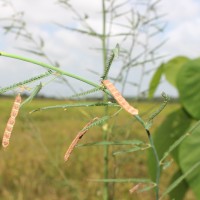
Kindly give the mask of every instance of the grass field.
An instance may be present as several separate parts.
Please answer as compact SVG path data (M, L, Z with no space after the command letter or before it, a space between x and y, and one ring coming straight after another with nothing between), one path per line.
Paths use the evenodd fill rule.
M103 192L103 183L97 183L90 180L95 179L103 178L103 147L84 147L76 148L72 154L68 162L64 164L63 157L65 152L71 142L78 132L89 121L94 117L99 117L103 116L104 109L100 107L96 108L76 108L64 110L58 109L37 112L29 115L29 111L44 106L66 103L65 101L38 99L31 102L21 110L17 119L12 135L9 147L5 151L1 148L0 155L1 159L0 166L0 199L5 200L102 200ZM148 178L148 174L146 164L147 151L140 151L136 153L129 153L113 157L111 152L125 148L121 146L110 147L110 178ZM108 122L108 127L114 126L109 134L109 140L117 140L138 139L147 142L145 133L139 124L126 113L123 110L119 115ZM153 192L147 192L140 194L130 194L129 189L134 185L131 183L118 183L114 185L110 183L110 190L113 194L115 200L132 200L136 199L147 200L153 200ZM9 117L13 99L0 98L0 131L3 133L6 124ZM102 137L101 127L94 127L81 139L81 143L101 141ZM152 128L152 130L157 127L168 113L178 108L177 104L173 103L168 105L166 109L159 115ZM176 167L175 164L163 173L161 184L161 192L169 181L169 176ZM156 103L136 103L141 113L148 112L158 104ZM117 108L113 108L108 111L111 115ZM189 197L186 199L195 199ZM144 117L148 117L147 113Z

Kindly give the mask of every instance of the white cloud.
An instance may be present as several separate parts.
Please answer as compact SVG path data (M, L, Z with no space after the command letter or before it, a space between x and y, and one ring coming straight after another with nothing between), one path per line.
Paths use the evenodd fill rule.
M165 47L170 54L173 55L183 55L188 56L193 58L199 56L200 56L200 50L199 46L200 42L200 36L199 38L200 32L200 19L190 22L185 22L179 25L176 29L169 31L167 35L169 38L169 40Z
M164 47L164 51L171 57L177 55L185 55L191 57L195 57L200 55L199 44L200 40L199 36L200 32L200 2L198 2L194 0L181 0L175 1L163 0L161 5L162 11L163 12L167 13L166 18L168 25L168 27L164 35L165 37L169 38L169 40Z
M48 55L54 60L58 60L64 69L72 73L78 74L95 81L99 81L97 76L89 73L86 69L90 68L102 74L102 58L100 52L89 49L93 47L95 48L100 46L100 40L89 37L86 35L82 35L74 32L70 32L52 25L52 22L58 22L67 26L74 26L78 24L72 16L72 13L62 9L59 5L55 4L56 0L37 0L33 1L29 0L25 1L21 0L15 0L13 2L17 10L25 10L25 19L29 30L36 36L41 36L46 40L45 49ZM165 53L169 54L170 57L182 54L194 57L199 56L200 28L200 3L194 0L178 0L174 1L170 0L161 0L159 12L168 14L165 18L168 23L168 27L160 39L169 39L169 41L164 45L160 54ZM96 30L100 33L102 30L101 1L96 1L86 0L82 1L78 0L73 0L72 2L76 9L82 13L89 13L88 23ZM10 70L16 70L16 75L14 76L5 73L5 66L9 65L10 61L8 62L3 59L0 62L1 71L0 76L10 77L3 82L5 83L0 82L1 86L9 83L9 81L16 81L18 80L27 74L35 73L35 68L31 66L27 68L28 63L17 62L17 70L13 68ZM10 35L5 37L3 35L1 38L4 42L0 41L0 44L6 44L4 51L19 53L25 56L36 58L36 57L25 52L21 52L14 48L18 46L24 47L28 44L21 40L16 41L13 36ZM0 17L7 16L12 13L11 9L5 7L1 10ZM111 42L112 47L119 41L119 38L113 38ZM121 26L114 26L114 32L118 32L122 31ZM124 44L125 48L131 43L127 40ZM114 68L111 72L115 75L118 70ZM124 24L124 20L121 19L117 22ZM13 61L10 65L14 66L15 62ZM154 45L158 42L156 37ZM83 87L86 85L81 86L75 81L78 86ZM128 6L122 9L127 10ZM51 94L56 91L51 90ZM77 27L82 28L79 24ZM40 59L38 60L45 61L44 59ZM138 49L134 51L138 53Z
M177 1L169 0L162 0L160 8L162 12L167 14L166 16L167 22L168 20L170 24L174 26L174 25L178 25L181 23L187 22L195 19L199 17L200 11L200 5L198 1L194 0L175 0Z

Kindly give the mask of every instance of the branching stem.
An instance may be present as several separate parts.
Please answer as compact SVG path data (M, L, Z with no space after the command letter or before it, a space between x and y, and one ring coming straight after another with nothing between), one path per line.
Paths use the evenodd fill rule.
M107 59L106 42L106 13L105 0L102 0L102 37L101 35L102 47L103 63L104 73L106 70L106 63ZM109 160L108 151L108 146L104 146L104 179L108 179L108 164ZM105 182L104 185L104 193L103 198L104 200L108 200L109 198L109 192L108 183ZM106 142L108 139L108 132L107 130L103 130L103 138ZM104 102L107 102L108 100L108 96L105 92L104 94ZM108 107L105 107L105 115L109 114L108 113Z
M88 80L81 77L67 72L62 70L61 69L51 65L37 61L33 60L34 59L27 58L17 55L7 53L3 52L0 52L0 56L2 56L16 59L31 63L41 66L45 68L50 69L62 75L66 76L79 80L88 84L95 87L99 87L99 85Z
M159 186L160 178L161 168L159 159L158 154L153 141L150 131L147 129L146 130L150 144L152 148L154 156L155 156L156 162L156 168L157 166L156 175L156 188L155 186L156 200L160 199L159 198Z

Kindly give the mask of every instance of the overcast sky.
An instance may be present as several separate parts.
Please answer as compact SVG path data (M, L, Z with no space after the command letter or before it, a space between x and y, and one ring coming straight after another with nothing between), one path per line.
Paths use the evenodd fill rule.
M94 82L99 82L99 76L90 72L89 69L100 73L102 72L101 61L101 56L99 52L92 50L92 48L96 48L100 45L99 41L87 36L82 36L73 32L67 31L55 25L55 22L73 27L77 27L77 22L71 13L60 7L55 0L37 0L33 1L29 0L13 0L13 6L2 6L4 1L0 1L0 18L5 18L17 11L24 11L24 19L28 25L27 27L36 39L40 35L45 41L45 51L52 61L58 60L61 65L61 68L69 72L85 77ZM159 4L159 13L166 14L163 20L168 24L163 32L154 40L155 44L167 39L167 41L159 51L159 55L167 55L165 59L166 60L177 55L184 55L193 58L198 57L200 52L200 2L197 0L162 0ZM6 86L18 81L20 81L44 71L43 69L23 62L0 57L0 87ZM12 34L5 35L2 26L9 22L7 21L0 21L0 51L4 51L29 57L42 61L47 62L44 58L41 58L18 49L19 48L32 48L32 45L19 38L18 39ZM86 13L90 16L89 22L92 27L99 32L101 31L101 15L100 11L101 5L101 0L71 0L72 4L81 14ZM72 94L71 90L65 85L51 81L40 93L60 97L65 97ZM176 91L167 84L162 84L159 88L158 94L162 91L176 97ZM84 90L87 86L74 80L70 80L76 91ZM127 87L129 91L124 93L130 95L135 95L136 91L132 90ZM135 0L131 0L125 9L128 9ZM150 77L142 83L147 86ZM118 43L117 38L111 44ZM111 71L115 77L115 70ZM137 74L135 78L137 81Z

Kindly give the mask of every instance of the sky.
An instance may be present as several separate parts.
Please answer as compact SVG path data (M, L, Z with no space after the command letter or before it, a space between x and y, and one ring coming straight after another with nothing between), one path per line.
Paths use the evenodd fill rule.
M33 1L29 0L11 0L12 4L5 4L6 0L0 0L0 19L7 19L12 15L20 11L24 12L23 18L27 24L27 29L33 36L38 43L41 42L40 37L44 39L44 48L45 52L52 61L59 61L61 69L88 79L96 83L100 83L100 76L102 73L102 57L101 52L94 49L99 49L101 44L100 40L64 29L57 25L57 23L74 28L83 28L71 11L65 9L59 5L57 0L37 0ZM160 0L157 12L163 15L161 22L166 25L164 31L154 38L149 41L149 45L153 47L166 40L165 44L159 49L158 56L166 55L163 59L148 65L149 69L153 69L157 67L161 61L165 61L175 56L182 55L192 58L199 57L200 50L199 46L200 42L200 2L197 0ZM0 57L0 87L4 87L37 75L46 71L43 68L27 63L3 57ZM35 45L13 34L5 34L3 27L10 23L8 20L0 20L0 51L17 54L44 62L49 63L46 59L21 50L21 48L35 50ZM84 91L91 88L86 84L84 84L70 78L67 79L73 87L73 90L59 80L51 77L44 80L45 87L41 90L41 94L62 98L72 95L74 90L77 92ZM101 0L86 0L82 1L78 0L69 1L82 16L89 16L87 21L92 28L98 32L102 32L101 4ZM164 80L156 94L159 96L162 90L171 96L177 96L177 91ZM116 37L110 41L110 46L114 48L117 42L123 45L121 49L128 49L131 41L127 40L122 44L122 40ZM140 73L140 69L134 69L135 71L131 71L128 78L137 83L141 81ZM129 0L126 6L122 7L124 12L128 10L134 5L134 12L138 9L142 12L139 6L135 4L136 0ZM117 67L111 67L110 76L115 77L119 72L120 61L116 61L113 65ZM141 91L147 89L152 73L143 77ZM138 89L134 88L130 85L126 85L125 95L137 95ZM140 42L147 40L144 34L146 30L142 30L137 39ZM119 19L116 23L125 25L129 15ZM121 27L114 24L113 29L116 33L125 30ZM141 52L141 47L136 46L133 53ZM117 0L120 3L125 1ZM121 89L121 85L116 86ZM106 4L108 6L109 0ZM95 73L90 72L95 71Z

